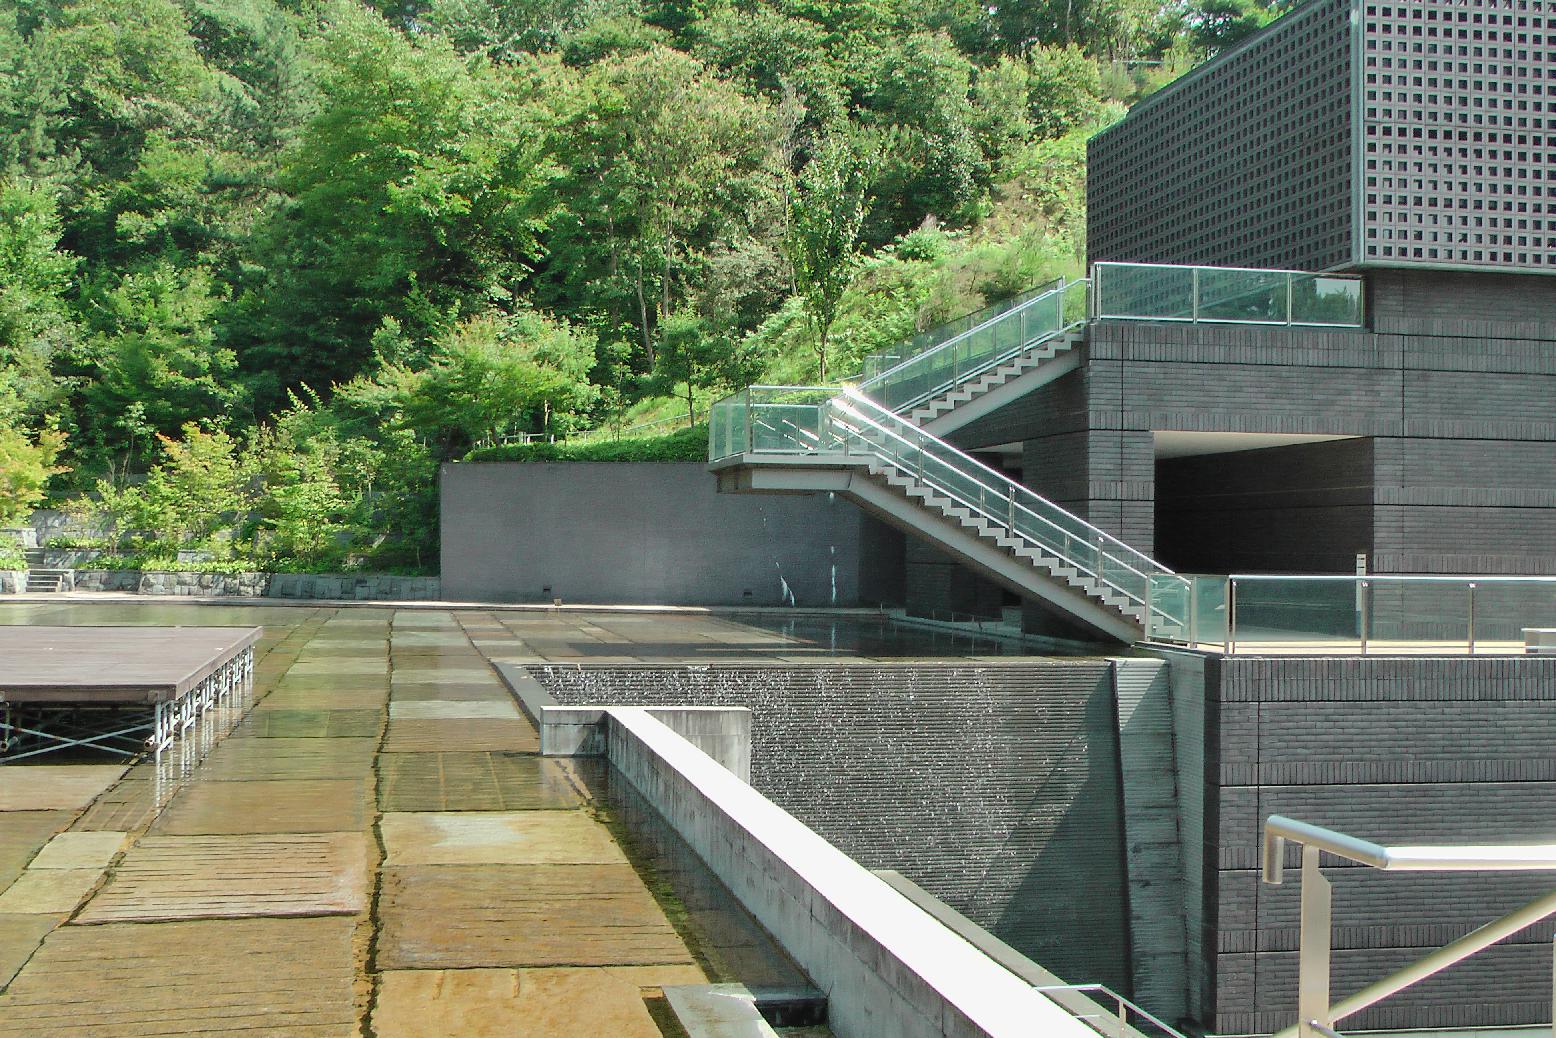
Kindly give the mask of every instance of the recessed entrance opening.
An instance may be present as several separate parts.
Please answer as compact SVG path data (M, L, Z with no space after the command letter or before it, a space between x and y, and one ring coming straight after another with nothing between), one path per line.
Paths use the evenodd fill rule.
M1326 435L1158 431L1155 438L1155 556L1178 572L1336 573L1353 571L1357 554L1371 554L1373 523L1373 452L1371 439Z

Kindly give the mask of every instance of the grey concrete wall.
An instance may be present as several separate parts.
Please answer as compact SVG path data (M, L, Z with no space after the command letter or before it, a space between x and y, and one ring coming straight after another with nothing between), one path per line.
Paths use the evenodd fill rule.
M852 606L893 600L893 537L849 502L827 495L718 495L715 480L700 463L445 464L441 474L442 588L449 599L607 604Z
M774 810L771 803L641 709L609 710L608 754L611 762L827 995L827 1025L840 1038L1022 1038L1035 1032L1060 1038L1081 1038L1094 1032L1088 1026L951 931L788 814Z
M1104 659L989 664L824 665L780 668L758 665L575 667L537 665L530 670L563 704L735 704L752 709L752 779L755 787L867 867L897 869L1019 950L1073 982L1100 981L1125 992L1131 984L1117 733L1110 664Z
M1207 769L1214 780L1206 832L1210 883L1205 895L1215 939L1204 951L1215 1005L1206 1026L1228 1033L1267 1033L1295 1020L1298 882L1272 887L1259 883L1260 826L1270 813L1287 815L1387 844L1549 842L1556 837L1556 761L1549 752L1556 735L1556 659L1519 657L1498 659L1221 659L1206 669ZM1335 992L1350 992L1552 888L1549 874L1410 874L1348 868L1328 870L1334 886ZM1550 949L1556 923L1549 920L1346 1022L1346 1029L1547 1025L1551 1016Z

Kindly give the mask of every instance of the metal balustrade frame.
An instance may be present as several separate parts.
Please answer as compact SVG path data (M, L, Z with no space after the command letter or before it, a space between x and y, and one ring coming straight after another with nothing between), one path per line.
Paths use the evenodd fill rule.
M1447 845L1385 846L1334 830L1273 814L1265 823L1262 862L1262 881L1275 886L1283 882L1285 843L1301 845L1301 873L1298 984L1298 1023L1277 1033L1273 1038L1344 1038L1335 1029L1335 1024L1556 913L1556 891L1538 898L1340 1000L1331 1003L1331 965L1332 898L1330 881L1319 869L1323 853L1382 871L1460 872L1556 871L1556 844L1524 845ZM1556 969L1553 965L1553 986L1556 990Z

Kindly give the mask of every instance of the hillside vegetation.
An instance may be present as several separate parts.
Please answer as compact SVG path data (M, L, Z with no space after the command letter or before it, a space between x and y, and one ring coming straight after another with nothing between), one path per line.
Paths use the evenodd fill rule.
M755 379L808 383L848 374L866 353L1029 285L1084 269L1084 140L1133 101L1274 17L1261 0L1035 0L990 6L970 0L431 0L374 6L350 0L0 0L0 526L49 498L94 515L121 553L159 557L191 545L235 566L425 570L436 565L435 466L470 454L609 457L612 432L637 420L687 414L700 423L711 398ZM495 446L517 433L575 434L600 430L592 446L518 451ZM633 441L624 456L685 456L685 435L662 449Z

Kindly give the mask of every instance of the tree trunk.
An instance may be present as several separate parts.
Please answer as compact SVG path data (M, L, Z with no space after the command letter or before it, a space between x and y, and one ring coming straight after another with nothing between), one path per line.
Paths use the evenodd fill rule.
M636 295L640 313L640 325L642 340L650 368L654 365L656 358L649 327L649 321L643 282L643 273L642 258L640 254L637 258L637 276L635 282Z

